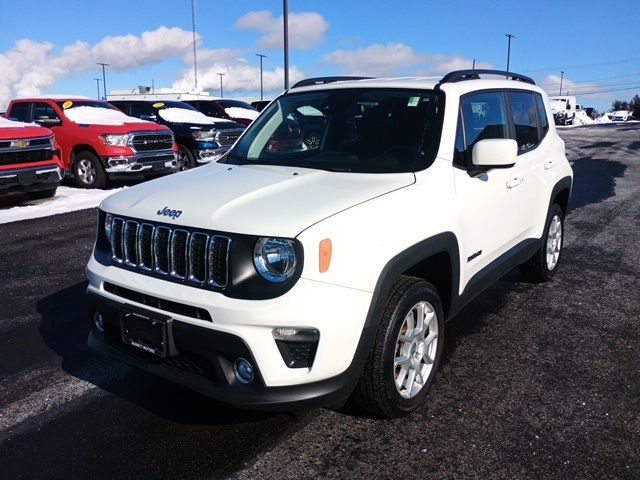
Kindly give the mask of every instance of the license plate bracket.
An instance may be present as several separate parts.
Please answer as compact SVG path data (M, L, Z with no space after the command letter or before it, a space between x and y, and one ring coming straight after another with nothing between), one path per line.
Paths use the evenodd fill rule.
M121 322L121 335L123 343L160 358L166 358L177 354L173 341L172 326L172 318L158 315L143 313L124 309L121 313L120 324Z

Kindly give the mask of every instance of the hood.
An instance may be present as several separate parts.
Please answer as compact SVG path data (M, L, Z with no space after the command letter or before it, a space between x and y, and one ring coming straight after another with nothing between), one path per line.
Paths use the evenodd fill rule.
M28 124L26 123L13 121L0 117L0 141L5 140L9 140L29 138L33 138L48 137L52 135L52 132L48 129L35 124Z
M175 174L130 188L109 197L103 201L101 208L109 212L147 220L232 233L287 237L292 238L313 224L338 212L373 198L415 183L414 173L378 174L364 174L333 172L293 167L254 165L230 165L214 163L179 174ZM172 215L161 215L164 208L175 211Z
M550 106L553 114L561 112L566 112L566 102L559 100L550 100Z

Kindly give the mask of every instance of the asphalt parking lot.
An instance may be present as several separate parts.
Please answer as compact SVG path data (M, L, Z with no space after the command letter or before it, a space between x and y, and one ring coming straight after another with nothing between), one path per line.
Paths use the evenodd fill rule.
M486 478L515 479L640 478L640 174L640 123L560 129L575 175L563 262L555 280L547 284L525 283L516 269L464 309L447 327L444 361L426 404L408 418L389 421L371 418L352 408L339 412L324 410L279 414L242 411L217 404L197 394L88 351L84 269L95 235L95 209L0 225L0 263L2 307L0 311L0 478L291 478Z

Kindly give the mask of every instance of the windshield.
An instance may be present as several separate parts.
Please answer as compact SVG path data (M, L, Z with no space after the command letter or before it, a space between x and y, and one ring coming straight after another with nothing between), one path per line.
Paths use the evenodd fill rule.
M388 173L417 171L428 167L435 157L439 143L444 107L442 95L433 91L389 89L337 89L316 92L285 95L273 102L252 125L227 156L226 162L236 164L262 164L294 166L338 171L368 173Z
M153 102L152 105L154 108L158 110L166 108L176 108L194 111L198 111L194 107L186 103L178 101L167 101L163 100L161 101Z
M57 105L62 109L66 109L74 107L91 107L95 108L116 109L114 106L109 103L104 101L92 100L64 100L62 101L56 101Z
M218 99L217 101L219 105L226 109L227 108L233 108L231 107L242 108L251 110L255 110L255 108L246 102L235 100Z

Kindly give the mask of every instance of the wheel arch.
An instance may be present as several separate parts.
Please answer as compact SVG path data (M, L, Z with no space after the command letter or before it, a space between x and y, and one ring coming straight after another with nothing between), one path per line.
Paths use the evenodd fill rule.
M70 157L70 164L72 169L75 163L76 157L79 154L83 152L87 152L91 153L97 157L100 162L100 157L96 151L91 145L85 144L78 144L73 146Z
M566 216L568 212L569 199L570 199L572 187L572 177L566 176L557 182L554 186L551 194L547 212L553 204L557 203L562 210L564 215Z

